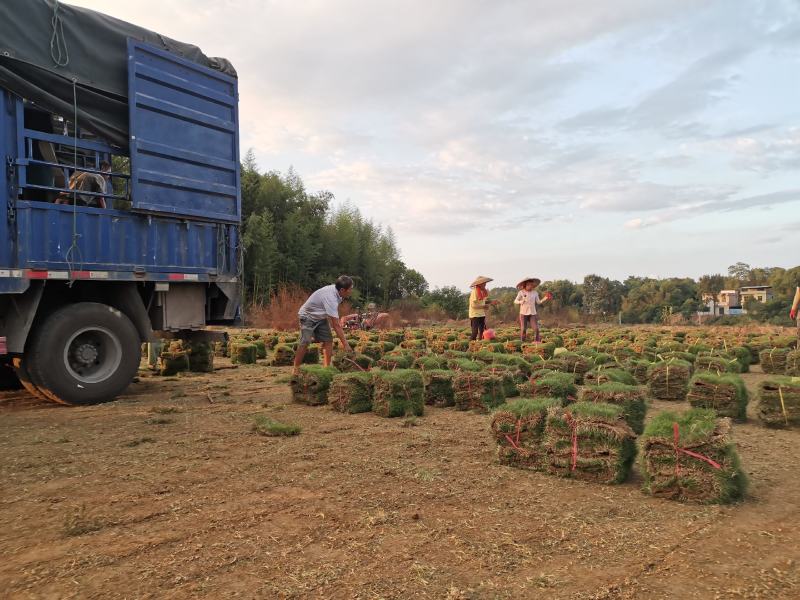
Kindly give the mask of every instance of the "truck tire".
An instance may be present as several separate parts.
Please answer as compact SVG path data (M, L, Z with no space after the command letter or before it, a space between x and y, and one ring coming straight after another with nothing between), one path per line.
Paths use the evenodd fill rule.
M137 372L140 361L140 340L137 330L127 316L110 306L98 303L86 302L69 305L50 314L35 330L26 353L30 358L28 365L32 380L40 390L53 400L72 405L89 405L112 400L130 384Z
M32 378L28 370L27 365L22 358L16 357L13 360L14 369L19 380L23 388L29 393L38 399L46 401L52 401L52 399L47 396L33 383Z

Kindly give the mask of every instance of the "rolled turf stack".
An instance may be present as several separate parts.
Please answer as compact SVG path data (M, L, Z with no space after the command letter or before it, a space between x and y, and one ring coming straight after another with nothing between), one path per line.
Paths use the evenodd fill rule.
M609 382L598 385L582 387L579 393L580 402L604 403L618 406L622 408L622 416L626 422L636 434L641 434L644 428L644 421L647 410L646 389L642 386L631 385L615 382Z
M386 370L407 369L411 368L415 357L411 354L403 352L394 352L386 354L376 362L376 365L382 369Z
M635 385L637 380L628 372L619 368L599 368L587 372L584 377L584 385L598 385L610 382L616 382L631 385Z
M314 365L320 363L320 346L316 344L311 344L307 346L306 351L303 357L302 363Z
M270 363L271 366L291 366L294 360L295 352L290 345L284 343L280 343L275 346Z
M548 409L560 406L560 401L556 399L539 398L535 399L520 398L501 405L493 414L491 424L491 431L498 445L498 459L501 464L533 470L544 470L546 463L546 455L543 443L543 437Z
M373 383L373 403L372 412L379 416L386 417L421 416L424 411L424 393L422 375L419 371L411 369L399 369L394 371L376 371Z
M687 362L675 359L669 361L654 363L648 370L648 389L652 397L660 400L681 401L685 399L688 389L688 384L691 374L691 365Z
M256 353L257 359L266 359L267 355L267 345L265 341L260 339L256 339L251 342L256 348Z
M584 376L590 369L593 366L589 359L574 352L563 352L550 361L560 370L575 375L575 379L578 384L582 384Z
M177 350L173 351L167 350L161 353L159 357L159 373L163 376L171 376L181 372L189 371L189 360L188 353L183 350Z
M764 381L759 385L758 406L758 415L763 424L769 427L795 427L800 426L800 378L792 377L775 377Z
M786 357L786 361L785 374L791 376L800 376L800 350L793 350L788 353Z
M630 372L638 384L647 384L647 375L651 362L647 360L632 358L624 364L629 373Z
M644 479L643 490L651 495L682 501L705 503L728 503L743 498L747 485L747 479L741 467L739 458L731 438L731 420L727 418L717 418L715 412L709 409L693 409L681 414L670 412L661 413L649 423L640 439L641 451L641 469Z
M748 393L743 381L739 375L731 374L718 374L702 371L695 374L690 381L688 390L687 399L692 407L699 408L714 409L720 417L729 417L737 421L746 421L746 412L748 400Z
M544 435L544 442L547 454L547 469L551 474L600 483L620 483L627 480L636 455L635 434L628 424L622 419L622 407L602 403L580 402L565 408L549 408Z
M504 382L502 377L484 372L460 371L453 377L454 405L458 410L473 410L485 414L505 401Z
M257 354L256 346L252 343L239 341L231 344L230 349L230 354L231 362L237 364L256 364Z
M335 368L318 365L302 365L298 374L293 376L290 382L293 397L293 401L300 403L314 406L328 403L327 396L328 390L334 377L338 372Z
M424 398L425 404L442 407L449 407L454 406L455 402L453 384L453 380L455 376L454 371L434 369L422 371L422 375L424 388Z
M373 377L372 373L366 372L349 372L335 374L332 379L328 391L328 402L335 411L352 414L372 411Z
M189 363L189 370L193 372L200 372L209 373L214 371L214 348L212 342L205 342L196 341L192 342L187 342L187 347Z
M703 355L696 358L694 365L697 370L720 374L727 373L738 373L742 371L741 363L736 358L728 358L720 356Z
M784 374L786 370L788 356L791 351L787 348L773 348L764 350L759 353L760 361L764 373L773 374Z
M574 402L578 393L578 388L575 382L575 377L573 374L561 372L552 372L542 375L542 371L527 382L518 386L518 390L522 396L533 397L544 397L557 398L561 400L563 404Z
M366 355L355 353L348 354L343 352L336 352L332 359L332 365L338 370L343 373L348 372L360 372L367 371L373 366L373 360Z

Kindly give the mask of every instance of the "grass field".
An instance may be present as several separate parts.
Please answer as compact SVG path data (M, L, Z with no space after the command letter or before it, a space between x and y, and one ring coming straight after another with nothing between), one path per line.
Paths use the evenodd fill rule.
M120 400L96 407L67 408L41 403L20 392L0 392L0 465L0 597L11 598L592 598L800 598L800 480L800 431L766 429L755 421L752 402L747 423L735 425L734 437L752 485L746 502L726 507L689 505L648 497L641 492L639 475L619 487L585 483L499 466L487 416L426 406L423 418L386 420L370 413L352 415L291 403L287 369L259 363L213 373L160 377L144 372ZM253 423L299 425L300 435L262 435ZM647 419L663 410L686 410L689 404L655 401ZM756 365L743 377L751 393L764 376ZM217 359L217 367L231 365L226 359Z

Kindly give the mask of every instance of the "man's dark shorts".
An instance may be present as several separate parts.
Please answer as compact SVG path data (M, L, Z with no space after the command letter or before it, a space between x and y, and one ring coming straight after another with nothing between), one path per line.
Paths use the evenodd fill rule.
M327 318L320 320L314 320L307 317L300 317L300 330L301 334L299 343L302 345L308 345L314 341L322 343L327 342L332 342L333 340L331 329Z

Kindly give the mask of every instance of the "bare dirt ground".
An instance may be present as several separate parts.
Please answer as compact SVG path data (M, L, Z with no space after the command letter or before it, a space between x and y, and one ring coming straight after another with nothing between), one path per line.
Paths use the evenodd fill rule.
M433 408L413 424L366 414L350 416L291 403L289 388L281 380L287 370L257 365L173 379L145 376L118 401L95 407L67 408L39 403L19 391L0 394L0 557L0 598L531 598L800 598L800 431L767 430L753 421L735 427L735 437L753 485L747 502L729 507L683 505L642 495L638 478L621 486L606 486L570 481L498 466L486 416ZM302 434L287 438L263 437L250 431L256 413L303 425ZM686 407L659 402L650 411ZM745 375L752 391L762 374Z

